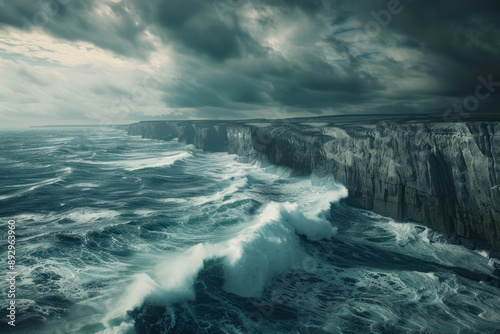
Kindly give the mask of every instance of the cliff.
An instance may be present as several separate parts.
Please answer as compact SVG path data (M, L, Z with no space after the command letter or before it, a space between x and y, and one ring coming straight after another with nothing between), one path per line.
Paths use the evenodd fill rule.
M299 173L331 174L349 189L348 204L398 219L415 221L433 228L470 247L490 247L495 251L493 255L498 258L500 247L500 121L478 116L473 120L445 122L442 117L433 116L419 117L404 116L342 117L301 118L282 121L257 120L245 121L157 121L136 123L129 126L128 133L154 139L172 139L177 137L179 141L191 144L206 151L224 151L289 167Z

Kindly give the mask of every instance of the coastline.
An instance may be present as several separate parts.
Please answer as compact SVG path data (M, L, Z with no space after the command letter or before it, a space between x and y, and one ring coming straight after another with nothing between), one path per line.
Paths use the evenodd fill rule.
M130 124L126 133L152 139L169 140L177 138L179 142L190 144L205 151L224 152L288 167L300 174L330 174L349 189L349 195L346 201L348 205L400 220L408 220L423 224L444 234L451 242L464 245L468 248L491 250L490 256L500 259L500 121L495 116L477 114L467 120L445 121L442 115L400 116L381 115L377 116L336 116L279 120L267 120L263 119L234 121L212 120L186 121L147 121Z

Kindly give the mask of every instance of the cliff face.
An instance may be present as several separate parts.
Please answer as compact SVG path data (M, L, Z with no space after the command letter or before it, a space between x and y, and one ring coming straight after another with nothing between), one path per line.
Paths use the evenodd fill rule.
M144 121L142 122L136 123L129 125L127 131L129 135L135 135L142 136L142 138L146 138L164 140L172 140L178 136L177 125L178 122L162 121Z
M205 151L218 152L226 152L228 149L228 139L225 124L200 123L196 124L188 123L180 123L177 128L178 130L178 140L188 144L192 144L196 147Z
M254 123L201 121L183 122L143 122L129 125L129 134L158 139L171 139L178 137L179 141L192 144L207 151L226 151L233 154L266 160L272 163L289 167L300 173L331 174L349 189L348 204L398 219L409 219L426 225L464 242L461 238L472 240L468 244L483 243L489 245L496 251L500 251L500 122L492 121L451 122L417 121L406 122L385 120L340 122L330 120L322 124L311 121L291 120L285 123L260 120Z

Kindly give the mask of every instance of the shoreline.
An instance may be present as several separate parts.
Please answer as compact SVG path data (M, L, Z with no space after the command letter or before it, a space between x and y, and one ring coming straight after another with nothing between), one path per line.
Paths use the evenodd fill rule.
M449 122L431 114L427 117L402 115L398 117L384 115L376 117L340 116L278 120L223 121L211 120L189 121L147 121L130 124L126 133L152 139L171 140L177 137L179 142L193 144L196 148L212 152L226 152L290 168L299 174L331 175L348 188L349 195L345 202L351 206L367 210L399 220L410 220L424 225L444 234L447 239L471 249L491 250L490 256L500 259L500 121L478 115L473 120Z

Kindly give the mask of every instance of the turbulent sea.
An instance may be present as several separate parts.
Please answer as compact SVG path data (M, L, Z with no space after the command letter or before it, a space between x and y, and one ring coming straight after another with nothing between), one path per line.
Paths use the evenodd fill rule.
M488 259L488 254L445 243L439 235L417 224L399 222L345 205L346 189L332 178L297 176L283 168L249 161L224 153L207 153L176 141L157 141L128 136L122 130L89 128L0 131L0 213L2 240L2 314L0 332L33 333L347 333L500 333L500 290L494 282L482 280L500 267L497 261ZM7 325L8 288L7 279L7 222L11 219L16 220L16 328Z

